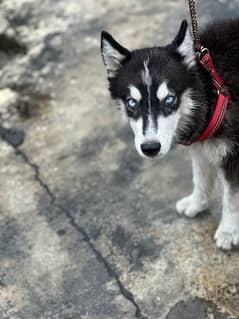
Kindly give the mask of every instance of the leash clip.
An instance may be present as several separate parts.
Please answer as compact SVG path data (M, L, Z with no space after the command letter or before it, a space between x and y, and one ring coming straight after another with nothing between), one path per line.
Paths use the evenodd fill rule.
M208 48L207 48L203 46L199 46L201 47L195 47L196 54L195 54L198 61L201 63L201 62L206 54L210 53L209 52Z

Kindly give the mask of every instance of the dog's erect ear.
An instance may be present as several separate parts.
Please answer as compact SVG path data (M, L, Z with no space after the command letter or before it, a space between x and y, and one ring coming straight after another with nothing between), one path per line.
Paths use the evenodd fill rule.
M194 65L195 63L194 56L195 56L193 39L189 29L188 24L186 20L184 20L181 24L179 31L177 35L172 44L177 51L184 59L184 63L190 67Z
M101 51L104 63L106 67L108 75L109 78L113 78L116 74L118 70L122 67L122 63L130 58L130 51L129 51L118 43L110 34L105 31L103 31L101 35Z

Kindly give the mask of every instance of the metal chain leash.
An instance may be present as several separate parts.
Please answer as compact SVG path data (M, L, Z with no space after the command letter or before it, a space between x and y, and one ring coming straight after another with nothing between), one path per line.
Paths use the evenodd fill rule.
M197 17L196 8L196 4L195 0L188 0L190 12L191 19L192 23L192 27L194 39L194 44L196 51L200 51L202 46L201 43L201 39L198 27Z

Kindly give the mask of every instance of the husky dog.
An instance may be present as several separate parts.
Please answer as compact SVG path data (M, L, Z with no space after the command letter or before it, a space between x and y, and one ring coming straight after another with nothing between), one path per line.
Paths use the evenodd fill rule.
M122 46L108 33L103 30L101 41L101 52L107 71L109 83L109 88L112 98L120 102L124 110L134 134L136 150L143 158L162 158L175 144L186 144L190 141L195 141L207 127L213 114L217 100L217 96L210 77L201 65L196 61L193 42L187 21L183 21L178 33L173 41L168 46L147 48L131 51ZM224 190L222 218L215 235L216 244L220 249L229 250L235 245L239 245L239 19L231 21L214 24L208 27L201 35L202 44L209 49L215 65L225 84L230 89L231 99L225 117L221 126L213 136L202 142L193 143L189 148L192 156L194 188L192 194L180 200L176 204L177 212L191 218L208 208L215 180L218 176L222 181Z

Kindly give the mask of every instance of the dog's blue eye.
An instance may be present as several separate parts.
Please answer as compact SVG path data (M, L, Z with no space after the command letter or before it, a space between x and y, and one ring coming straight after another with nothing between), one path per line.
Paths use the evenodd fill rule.
M171 107L174 106L174 105L176 101L176 96L172 95L168 95L170 96L167 96L165 100L165 104L167 107Z
M135 99L131 98L130 98L128 99L127 100L127 107L130 109L135 109L137 105L137 101Z

